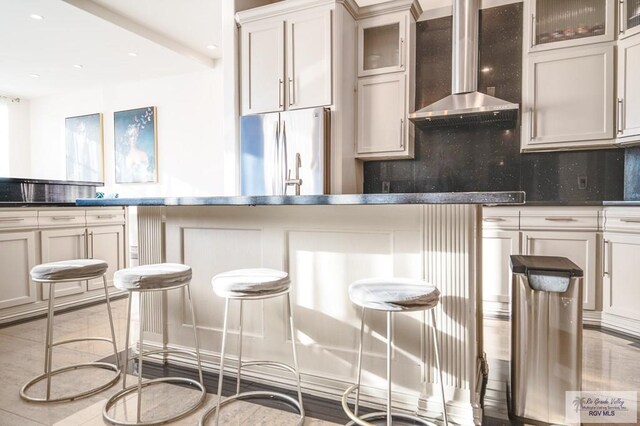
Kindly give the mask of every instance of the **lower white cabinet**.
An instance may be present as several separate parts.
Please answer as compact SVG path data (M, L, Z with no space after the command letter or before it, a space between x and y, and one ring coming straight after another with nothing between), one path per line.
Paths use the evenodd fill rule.
M45 230L41 231L41 263L45 263L73 259L80 259L86 257L86 244L85 227L76 227L74 228L68 228ZM84 292L86 288L84 280L75 282L59 283L54 285L54 297L60 297ZM42 284L42 299L46 301L49 297L49 284Z
M568 258L584 271L583 286L583 308L592 310L596 308L596 290L597 274L596 270L597 260L597 233L593 231L581 232L552 230L554 231L526 231L522 232L523 244L523 255L560 256Z
M640 321L640 276L638 272L638 264L640 260L640 235L628 233L605 233L604 240L603 285L603 312L635 320Z
M126 267L126 216L123 208L83 208L72 208L0 209L0 302L0 323L13 321L46 312L49 296L49 284L37 285L30 279L30 270L37 264L64 260L84 258L95 258L105 260L109 265L107 276L108 285L112 285L114 271ZM104 297L102 279L97 280L54 284L54 298L62 298L71 305L78 305Z
M34 283L31 282L29 272L36 262L36 240L34 231L23 231L21 232L0 232L0 271L2 271L2 281L3 285L0 286L0 309L31 303L36 301L36 292Z
M87 228L88 239L88 256L92 258L99 259L106 261L109 266L106 277L108 286L113 286L113 278L114 272L125 267L125 252L124 225L113 225L111 226L97 226ZM103 283L102 279L88 281L87 290L99 289L103 288Z
M510 261L510 256L521 254L521 233L518 231L483 229L482 255L483 259L482 268L482 294L483 302L486 311L493 313L508 314L510 309L511 278Z

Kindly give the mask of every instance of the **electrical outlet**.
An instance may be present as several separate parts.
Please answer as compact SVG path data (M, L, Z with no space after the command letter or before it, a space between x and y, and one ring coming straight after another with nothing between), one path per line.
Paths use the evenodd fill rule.
M578 188L582 190L586 190L587 188L587 176L585 175L582 175L578 176Z
M389 193L390 191L390 182L388 181L383 181L382 184L382 192L385 193Z

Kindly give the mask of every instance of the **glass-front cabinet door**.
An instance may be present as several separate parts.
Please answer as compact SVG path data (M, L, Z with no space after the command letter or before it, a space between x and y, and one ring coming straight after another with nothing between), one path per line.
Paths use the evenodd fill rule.
M525 25L528 29L527 34L529 39L530 51L543 50L609 41L614 39L615 0L532 0L530 3L528 21L525 21Z
M640 33L640 0L618 0L618 5L619 9L618 11L620 20L618 24L620 37L623 38L635 34Z
M361 20L358 24L358 77L367 76L392 72L404 71L406 60L406 14L392 14L391 15L379 16Z

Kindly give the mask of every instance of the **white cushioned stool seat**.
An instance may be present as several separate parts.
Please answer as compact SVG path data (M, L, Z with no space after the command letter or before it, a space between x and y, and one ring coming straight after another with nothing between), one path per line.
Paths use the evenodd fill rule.
M35 266L30 272L32 279L44 281L49 280L53 281L96 276L104 274L108 270L108 265L105 261L97 259L75 259L69 260L46 263Z
M188 284L192 277L192 271L190 267L182 264L168 263L144 265L116 271L114 275L114 286L119 289L124 290L139 290L160 289Z
M221 297L247 296L281 292L287 290L290 284L289 276L287 272L266 268L248 268L228 271L217 275L212 278L212 285L215 293Z
M440 291L434 286L422 280L399 278L372 278L357 281L351 284L349 288L349 295L352 302L364 308L374 309L388 311L419 310L423 310L432 308L436 306L439 300Z

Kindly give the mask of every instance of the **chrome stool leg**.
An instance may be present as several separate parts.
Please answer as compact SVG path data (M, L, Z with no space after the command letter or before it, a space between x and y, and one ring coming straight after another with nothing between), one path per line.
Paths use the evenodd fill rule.
M289 289L280 292L253 296L252 295L233 297L225 297L225 304L220 364L218 383L218 398L216 404L207 411L201 418L199 422L199 426L204 426L211 415L215 412L214 417L214 424L218 426L220 418L220 410L226 405L238 400L249 400L253 398L272 398L281 400L286 402L297 408L300 416L297 425L302 425L304 422L305 415L302 403L302 397L299 368L295 343L295 329L292 310L292 303L289 294ZM288 365L283 363L271 361L252 361L242 362L241 357L242 345L239 341L239 355L238 360L239 364L238 373L239 375L241 370L240 364L243 367L254 365L268 366L291 372L296 377L298 400L282 393L267 391L258 391L240 392L240 381L238 380L236 387L236 394L222 401L222 386L224 378L224 364L225 360L228 330L229 306L231 299L239 299L241 303L245 300L258 300L270 298L278 296L286 296L288 309L289 321L289 325L292 335L292 343L294 367ZM242 317L241 315L240 330L240 340L242 336Z
M237 378L236 391L236 395L240 394L241 378L242 359L243 323L243 302L244 301L240 300L239 315L239 321L238 344L238 355Z
M121 372L118 356L117 347L105 274L102 273L98 275L82 276L57 280L31 278L34 282L42 284L49 284L49 296L46 328L45 347L44 373L32 379L23 386L20 391L20 397L28 402L49 403L69 402L96 394L112 386L119 380ZM106 303L111 334L111 339L100 337L86 337L61 340L54 342L53 335L53 328L55 317L55 285L59 283L81 281L102 278L103 284L105 291ZM54 370L52 366L53 362L53 350L55 346L82 341L99 341L112 343L114 351L114 363L100 362L96 361L70 365ZM112 371L114 375L107 382L88 390L70 395L55 398L51 398L53 376L69 371L87 368L99 368ZM37 383L45 380L45 397L41 398L28 395L29 390Z
M195 312L189 284L181 284L175 286L156 289L138 290L129 290L129 294L125 351L123 389L112 396L107 401L103 409L103 419L112 424L127 426L132 425L145 426L169 423L184 417L198 409L206 397L206 390L203 383L203 377L195 317ZM144 313L143 292L164 291L185 287L191 312L195 351L171 349L151 350L145 351L143 342L144 322ZM197 401L181 412L167 417L151 421L142 421L142 395L143 389L158 383L173 383L191 386L200 392L200 396ZM142 379L143 360L145 356L156 354L168 354L171 353L178 353L191 356L197 361L199 381L180 377L163 377L146 381ZM129 339L131 323L132 299L132 292L138 292L139 301L139 352L137 356L138 360L138 379L136 384L126 387L126 367L131 359L136 357L129 358ZM136 422L116 419L109 414L109 410L119 401L125 399L128 395L136 393Z
M431 315L433 326L432 326L434 342L435 355L436 363L436 367L438 371L441 393L443 409L444 425L448 426L448 418L446 408L446 399L443 380L442 371L440 364L440 357L438 339L436 325L436 321L435 310L431 308Z

